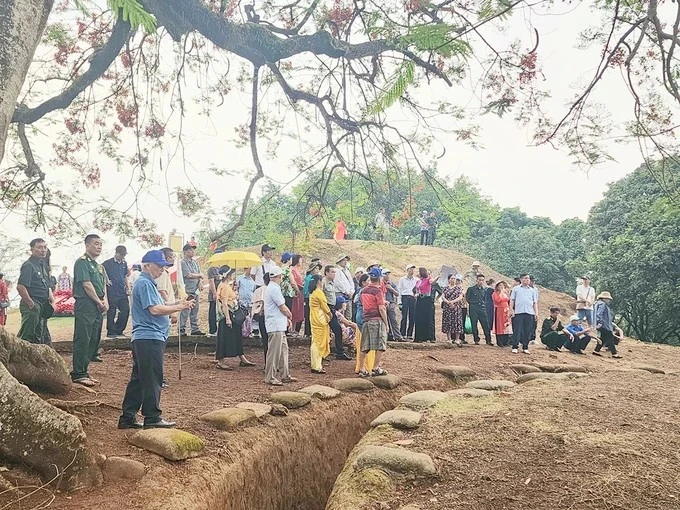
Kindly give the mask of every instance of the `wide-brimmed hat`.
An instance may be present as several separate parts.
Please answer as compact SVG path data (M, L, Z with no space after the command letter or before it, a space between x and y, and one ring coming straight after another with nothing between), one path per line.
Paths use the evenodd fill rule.
M310 272L315 269L317 268L321 270L322 266L319 262L313 262L309 264L307 271Z
M354 273L355 275L359 273L365 273L365 268L361 267L359 267L355 269Z
M475 266L479 266L481 265L479 261L476 260L472 262L472 266L474 267Z
M410 269L415 269L417 266L413 264L410 264L406 266L406 271L408 271Z
M350 258L349 256L345 254L341 254L336 260L336 264L343 260L350 260Z
M613 298L610 293L611 292L606 291L602 291L597 297L597 299L608 299L613 300Z

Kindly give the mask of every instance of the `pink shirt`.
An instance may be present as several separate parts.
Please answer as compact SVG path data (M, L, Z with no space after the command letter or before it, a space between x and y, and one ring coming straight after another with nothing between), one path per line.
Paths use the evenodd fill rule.
M429 278L425 278L416 283L416 289L417 287L419 293L422 294L427 295L431 294L431 283Z

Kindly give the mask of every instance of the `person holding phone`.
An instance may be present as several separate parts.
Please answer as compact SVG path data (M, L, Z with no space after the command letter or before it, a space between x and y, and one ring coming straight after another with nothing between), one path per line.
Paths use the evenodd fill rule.
M122 413L118 422L118 429L161 428L171 428L175 426L175 422L165 420L161 417L160 400L163 377L163 361L166 344L170 329L170 316L178 312L189 311L195 306L195 295L191 294L186 299L174 304L166 304L157 287L156 279L160 277L165 267L172 265L160 250L151 250L142 257L142 272L133 289L132 340L133 365L130 380L127 386L122 405ZM143 424L137 421L137 414L140 409L144 418Z

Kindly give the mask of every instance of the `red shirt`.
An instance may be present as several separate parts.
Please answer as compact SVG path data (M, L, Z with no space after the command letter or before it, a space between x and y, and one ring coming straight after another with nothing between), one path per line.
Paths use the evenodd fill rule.
M363 311L363 320L365 321L369 320L382 319L379 309L380 305L385 306L384 292L381 290L380 286L376 286L371 284L363 289L361 292L361 300Z

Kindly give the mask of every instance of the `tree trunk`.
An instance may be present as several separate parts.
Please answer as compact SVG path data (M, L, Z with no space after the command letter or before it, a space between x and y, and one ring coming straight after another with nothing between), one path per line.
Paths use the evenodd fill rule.
M45 27L48 16L52 8L53 0L0 0L0 164L3 160L8 127L11 121L22 86Z
M33 468L47 481L56 477L60 489L69 490L101 484L102 475L91 452L86 448L86 437L79 419L59 409L42 399L22 383L55 393L67 393L70 387L67 368L62 358L48 346L31 344L17 338L0 326L0 458L6 458Z

